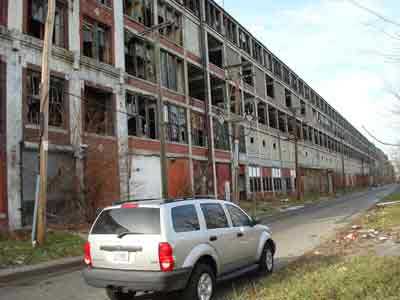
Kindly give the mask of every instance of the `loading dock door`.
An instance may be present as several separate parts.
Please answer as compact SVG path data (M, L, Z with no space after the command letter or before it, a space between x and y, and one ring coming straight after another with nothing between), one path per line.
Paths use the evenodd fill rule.
M130 194L133 198L140 199L146 199L161 198L162 185L161 184L161 171L160 158L153 156L141 156L137 155L132 157L131 169L130 188Z

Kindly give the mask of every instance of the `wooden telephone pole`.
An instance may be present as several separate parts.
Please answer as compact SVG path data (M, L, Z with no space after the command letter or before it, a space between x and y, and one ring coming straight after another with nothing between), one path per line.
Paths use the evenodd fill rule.
M49 65L51 52L54 27L55 9L55 0L48 0L48 8L45 26L45 33L43 49L41 82L40 95L40 146L39 144L40 152L40 175L39 194L37 228L37 242L40 246L45 242L46 236L46 218L47 196L48 146L48 131L49 109L50 72L49 69Z

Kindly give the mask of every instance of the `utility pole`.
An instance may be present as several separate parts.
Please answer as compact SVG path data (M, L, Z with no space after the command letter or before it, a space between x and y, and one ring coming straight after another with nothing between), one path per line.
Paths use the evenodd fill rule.
M40 174L39 195L37 229L37 242L40 246L44 244L46 237L46 218L47 196L48 147L48 130L49 108L49 100L50 78L49 65L51 52L54 27L55 9L55 0L48 0L48 9L45 27L45 33L43 49L41 82L40 95Z
M342 149L341 153L342 165L342 185L343 191L345 194L346 190L346 186L345 169L345 165L344 148L345 150L344 141L344 137L342 137Z
M300 183L301 178L299 170L298 150L298 146L297 127L297 111L298 107L293 107L291 110L293 117L293 126L292 124L294 137L293 139L295 147L295 161L296 181L296 196L297 200L301 200L301 196Z
M233 199L236 204L239 204L240 200L239 181L239 169L240 171L239 162L239 155L240 149L239 151L240 141L240 126L237 122L234 125L234 186L233 184L234 190L234 199ZM235 113L240 116L240 107L241 103L240 98L241 100L240 93L240 75L239 77L235 82L236 87L235 88Z

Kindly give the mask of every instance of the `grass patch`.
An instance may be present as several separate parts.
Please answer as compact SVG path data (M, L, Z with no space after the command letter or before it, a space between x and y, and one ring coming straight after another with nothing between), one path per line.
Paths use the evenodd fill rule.
M398 193L393 193L385 197L383 200L388 202L395 201L400 201L400 192L396 192Z
M368 228L375 229L381 231L387 231L393 228L400 226L400 204L395 206L389 206L381 208L377 208L371 211L367 214L361 219L361 223L364 228Z
M0 234L0 268L4 268L21 265L31 265L56 259L70 257L78 256L82 255L82 248L85 241L80 237L72 233L51 231L47 235L47 240L44 246L39 248L33 248L30 239L29 232L10 235L11 234Z
M340 299L397 299L400 292L400 282L398 279L400 275L400 258L389 257L383 258L372 256L353 257L348 259L337 257L315 257L305 258L276 273L270 277L262 279L252 285L248 285L245 287L239 287L224 299L237 300L247 299L248 300L261 300L274 299L278 300L305 299L309 300Z

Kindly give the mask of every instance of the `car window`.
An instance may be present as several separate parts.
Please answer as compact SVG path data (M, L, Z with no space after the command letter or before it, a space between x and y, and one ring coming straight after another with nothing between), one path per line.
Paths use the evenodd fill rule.
M213 229L224 228L229 227L226 215L221 205L219 204L215 204L209 203L211 204L201 204L201 208L204 215L207 227L207 229Z
M249 226L251 225L251 221L249 217L238 208L232 205L226 205L228 211L232 221L234 227L238 227Z
M157 208L146 208L142 208L126 209L122 208L103 211L94 225L91 234L119 234L125 232L132 232L140 234L160 234L160 210Z
M187 232L196 231L200 230L200 227L198 218L195 206L193 205L186 205L182 206L171 208L171 212L174 230L178 233L183 232Z

